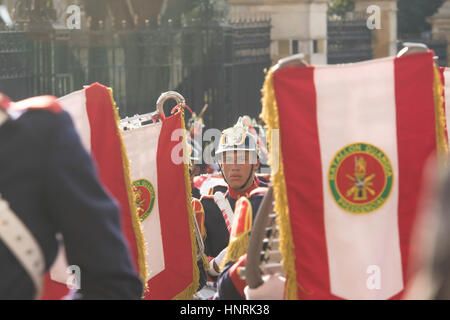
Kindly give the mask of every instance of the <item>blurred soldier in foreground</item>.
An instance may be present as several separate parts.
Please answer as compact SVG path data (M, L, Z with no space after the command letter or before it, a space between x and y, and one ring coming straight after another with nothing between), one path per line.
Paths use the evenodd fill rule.
M405 299L412 300L450 300L450 169L437 168L430 163L435 163L435 159L430 159L425 171L424 178L426 182L424 190L422 191L420 216L414 228L414 234L412 246L412 266L408 273L411 278L410 284L406 291Z
M439 204L437 212L436 231L435 235L436 237L434 249L432 251L434 255L431 261L431 271L433 282L435 289L430 298L437 300L450 300L450 171L447 171L439 193Z
M134 270L126 243L121 231L118 207L101 186L91 158L82 145L69 115L62 110L55 97L47 96L37 97L13 103L5 95L0 95L0 264L0 299L29 299L38 298L42 288L42 276L52 266L58 250L57 233L62 233L69 265L79 266L80 289L74 297L84 299L139 299L142 294L142 284Z

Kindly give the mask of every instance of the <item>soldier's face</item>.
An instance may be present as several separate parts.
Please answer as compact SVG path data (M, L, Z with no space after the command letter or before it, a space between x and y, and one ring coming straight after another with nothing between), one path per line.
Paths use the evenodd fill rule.
M233 189L238 189L242 187L245 182L246 182L250 175L252 175L248 182L250 187L253 182L253 176L259 167L259 159L256 159L253 153L246 151L234 151L230 152L226 152L223 154L221 163L222 171L229 185Z

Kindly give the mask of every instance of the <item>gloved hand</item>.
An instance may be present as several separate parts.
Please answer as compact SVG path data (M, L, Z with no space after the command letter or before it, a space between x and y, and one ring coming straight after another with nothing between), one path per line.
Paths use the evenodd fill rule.
M220 274L220 270L219 267L222 261L225 256L227 251L227 247L226 247L213 259L209 262L209 264L210 268L209 268L208 272L210 275L215 277L219 275Z
M284 295L285 283L286 279L277 273L273 275L267 275L263 276L263 284L257 288L251 289L247 286L243 289L247 300L284 300Z

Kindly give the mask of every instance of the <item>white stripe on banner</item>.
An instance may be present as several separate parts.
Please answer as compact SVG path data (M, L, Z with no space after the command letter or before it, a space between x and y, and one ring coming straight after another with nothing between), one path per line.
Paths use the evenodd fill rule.
M164 270L164 255L161 228L158 195L157 153L159 138L162 126L161 121L159 123L128 131L122 132L123 137L130 163L130 173L131 181L133 182L139 179L147 179L153 186L155 194L155 200L153 208L150 214L142 223L143 231L147 246L146 258L150 280L159 273Z
M90 124L87 112L85 90L79 90L58 99L58 101L61 105L71 116L75 127L79 135L83 145L90 153L91 149L91 135Z
M450 133L449 135L450 129L449 127L450 123L450 68L445 68L444 74L445 88L445 104L446 111L445 109L446 115L447 131L448 141L450 141Z
M325 232L327 245L331 292L335 295L347 299L387 299L402 290L403 286L401 257L398 226L398 168L394 66L393 59L385 59L351 65L320 68L315 69L315 82L317 97L317 110L323 180ZM383 206L370 213L355 214L344 211L335 201L330 190L328 178L328 169L337 152L346 146L356 143L369 143L381 149L389 158L393 169L394 181L390 196ZM373 276L380 276L375 281L375 287L371 281Z

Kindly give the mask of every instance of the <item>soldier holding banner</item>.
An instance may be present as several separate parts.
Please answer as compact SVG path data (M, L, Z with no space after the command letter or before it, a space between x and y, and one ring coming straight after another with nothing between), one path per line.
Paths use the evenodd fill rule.
M223 131L216 154L221 172L224 179L228 186L226 193L217 192L213 195L207 195L202 197L201 202L205 212L205 227L206 231L205 248L205 252L210 258L210 267L209 274L214 280L220 273L223 260L226 256L226 249L229 243L230 235L236 203L240 197L244 197L248 199L252 211L255 215L268 185L259 180L256 174L260 164L258 152L258 147L255 136L248 132L247 127L242 124L240 120L236 125Z

